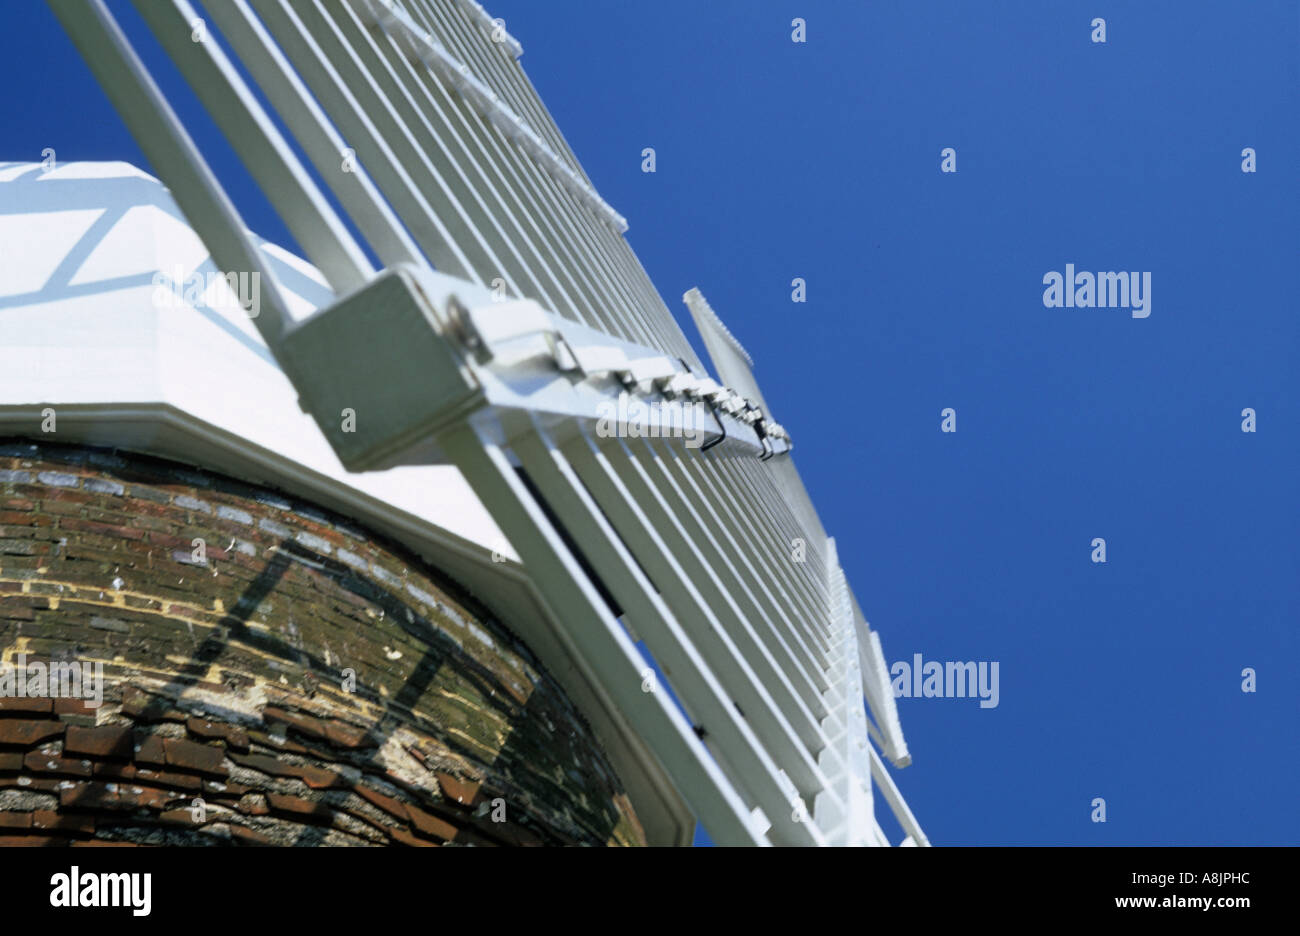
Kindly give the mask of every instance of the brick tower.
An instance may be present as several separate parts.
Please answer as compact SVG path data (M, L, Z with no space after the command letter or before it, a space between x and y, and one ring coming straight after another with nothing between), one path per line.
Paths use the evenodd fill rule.
M564 694L517 638L444 576L385 538L314 505L218 475L127 452L13 440L0 445L0 647L11 675L32 679L59 663L79 663L88 685L95 664L102 664L102 705L86 690L77 698L9 693L0 698L0 835L7 844L433 844L644 843L644 834L605 756Z

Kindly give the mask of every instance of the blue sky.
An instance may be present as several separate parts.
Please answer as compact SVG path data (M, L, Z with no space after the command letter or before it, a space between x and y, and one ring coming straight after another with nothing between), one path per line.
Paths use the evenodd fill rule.
M889 660L998 661L1001 704L984 710L973 699L899 699L914 764L895 777L935 844L1294 844L1300 841L1297 656L1300 379L1297 313L1300 3L883 3L667 1L651 4L494 0L486 5L525 46L523 64L602 195L631 222L627 237L671 308L687 324L681 293L697 285L753 356L765 396L796 441L796 460ZM11 93L0 107L1 159L33 159L52 145L61 159L143 159L42 3L11 4L0 71ZM1043 275L1077 269L1151 272L1151 317L1113 308L1044 308ZM292 244L265 209L247 215L260 234ZM940 173L942 148L956 149L957 173ZM1093 17L1106 18L1107 43L1090 42ZM808 302L790 302L792 278L806 279ZM790 42L793 17L807 20L807 43ZM944 407L957 410L957 433L939 431ZM1241 692L1243 668L1257 670L1258 693ZM1242 148L1256 149L1258 172L1242 173ZM1091 822L1093 797L1106 799L1107 823ZM1107 563L1091 562L1093 538L1106 538ZM642 148L656 149L657 172L641 172ZM1241 432L1243 408L1257 411L1258 432ZM237 196L249 183L230 171Z

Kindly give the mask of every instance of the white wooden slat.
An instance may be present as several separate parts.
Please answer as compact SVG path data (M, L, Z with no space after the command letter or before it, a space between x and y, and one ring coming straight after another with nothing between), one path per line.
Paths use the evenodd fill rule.
M717 842L724 844L765 844L765 838L755 834L749 820L749 812L685 720L663 693L646 693L641 690L643 664L636 649L513 470L505 453L466 424L439 437L439 443L452 457L483 502L493 504L493 516L516 549L542 595L564 622L574 660L589 669L628 721L626 729L645 743L646 755L662 763ZM636 771L622 770L619 777L630 786L642 780ZM650 762L643 762L639 771L652 770ZM552 672L564 673L550 660Z
M706 741L739 789L746 790L767 815L779 817L789 813L789 798L777 778L780 771L744 718L740 717L726 690L625 545L566 458L539 429L516 436L511 447L520 457L524 468L615 597L688 708L706 732ZM777 819L768 833L775 844L818 844L821 838L813 825ZM605 502L613 511L629 505L616 499ZM659 585L670 591L682 587L676 582Z

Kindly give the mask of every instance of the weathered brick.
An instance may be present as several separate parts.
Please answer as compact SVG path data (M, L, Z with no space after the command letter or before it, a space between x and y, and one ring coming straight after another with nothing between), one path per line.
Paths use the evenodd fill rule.
M140 541L143 541L148 534L147 530L139 529L134 526L116 526L109 524L74 518L66 518L60 521L60 528L67 531L83 532Z
M296 542L303 546L321 553L328 555L333 552L333 545L323 538L307 532L298 532L295 537Z
M328 804L314 802L294 796L270 792L266 794L269 805L273 813L280 813L308 821L332 823L334 812Z
M112 780L133 780L137 778L137 773L144 768L138 768L133 764L127 764L111 761L98 761L93 764L93 774L97 779Z
M62 518L81 518L84 513L84 505L79 502L59 499L60 500L46 500L42 506L42 512L46 515Z
M51 471L40 471L37 476L40 483L50 486L59 487L76 487L79 483L79 477L73 474Z
M60 784L66 782L50 777L33 777L25 774L17 776L4 775L0 777L0 789L15 789L32 792L58 793L61 788Z
M104 617L96 615L91 617L89 624L93 629L112 631L118 633L130 633L130 625L123 621L118 619Z
M265 773L272 776L292 776L288 771L288 765L284 764L275 758L264 754L241 754L233 752L228 755L232 761L238 765Z
M232 823L230 827L230 835L236 845L245 846L271 846L273 843L269 837L253 829Z
M69 843L66 838L31 834L28 835L0 836L0 847L42 847L61 846Z
M172 791L121 783L118 787L117 796L117 804L119 808L130 809L145 808L162 809L175 802L186 800L186 795Z
M141 499L161 505L170 505L173 496L167 491L145 485L133 485L130 489L130 495L132 498Z
M165 738L163 742L167 765L207 775L223 777L228 776L228 769L223 765L224 753L222 748L179 739Z
M346 781L337 773L333 771L309 766L296 766L296 774L309 787L313 789L338 789L347 788L352 785Z
M245 525L251 525L253 520L252 515L246 511L233 507L225 505L218 505L216 509L217 516L221 518Z
M68 715L83 716L94 718L98 710L97 706L93 705L90 700L67 697L61 697L54 700L53 712L58 715Z
M264 505L283 511L289 511L293 510L293 506L290 502L279 496L265 491L255 491L252 496L255 501Z
M445 772L436 772L435 777L445 797L460 804L468 806L475 805L481 786L481 781L465 781Z
M212 510L211 505L205 501L193 497L188 495L176 495L173 500L174 505L185 509L198 511L211 514Z
M357 554L341 548L337 552L337 558L342 562L354 568L365 572L369 566L369 560Z
M65 831L82 834L93 834L95 829L95 823L93 818L59 813L53 810L35 810L32 814L32 827L36 829Z
M188 807L163 811L156 817L159 821L169 824L193 827L200 827L212 821L210 817L205 817L203 812L197 813L201 821L196 821L196 812Z
M29 747L60 736L64 735L65 725L60 722L51 720L32 720L12 718L0 719L0 744Z
M74 725L68 727L65 739L64 752L70 755L83 755L92 757L130 759L133 753L132 732L131 727L121 726L79 727Z
M29 829L32 825L32 817L30 812L14 812L0 811L0 830Z
M288 538L291 532L289 528L281 524L266 518L261 518L258 522L258 528L275 536L282 538Z
M370 787L358 784L354 788L355 793L373 805L399 820L405 822L411 819L406 805L400 801L379 792Z
M487 632L471 623L466 623L466 626L472 636L490 648L494 648L495 644L492 638Z
M219 799L236 800L251 791L251 787L225 779L219 780L203 779L202 790L207 797Z
M151 695L135 687L127 687L123 690L122 705L122 713L134 719L146 721L184 721L189 716L174 708L165 700L160 697Z
M387 831L397 843L411 847L439 847L439 842L432 841L418 838L402 828L393 827Z
M164 739L160 736L151 734L143 736L138 730L135 734L135 743L134 760L139 764L161 767L167 764L165 747L163 743Z
M249 747L249 737L247 731L237 726L222 722L214 721L191 716L187 721L187 728L193 734L205 740L220 740L225 742L227 746L235 750L246 751Z
M162 788L174 788L191 792L200 792L203 788L203 782L199 777L190 775L158 770L142 766L135 769L135 779Z
M372 748L378 746L378 740L368 731L359 727L334 719L323 722L326 737L334 746L350 749Z
M326 733L324 724L317 718L299 713L294 713L275 706L266 706L263 713L264 719L268 722L285 724L310 737L324 740L328 737Z
M460 830L454 825L415 806L408 806L410 820L417 831L424 835L433 837L445 841L454 841Z
M65 809L90 810L116 810L130 808L123 804L120 795L123 784L115 782L96 782L82 781L62 786L59 791L60 808Z
M236 809L247 815L260 816L269 814L270 810L264 795L256 793L243 794L236 804Z
M24 766L27 770L40 774L50 774L58 776L77 777L90 777L93 771L91 761L48 754L38 750L29 752L24 759Z
M436 596L425 590L418 587L409 581L406 585L407 592L413 597L430 608L437 609L442 605Z

